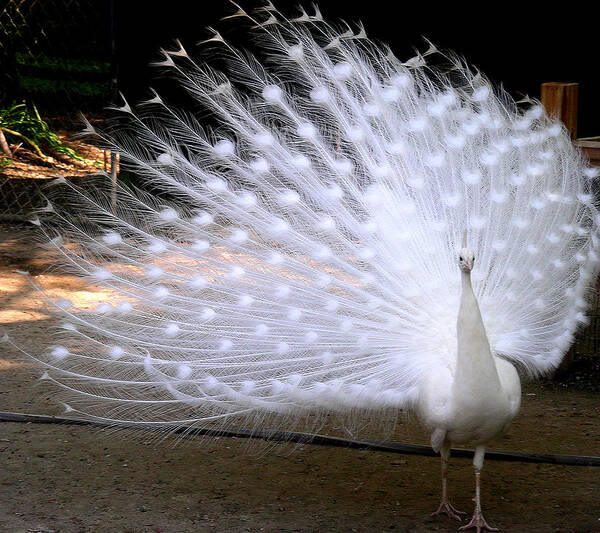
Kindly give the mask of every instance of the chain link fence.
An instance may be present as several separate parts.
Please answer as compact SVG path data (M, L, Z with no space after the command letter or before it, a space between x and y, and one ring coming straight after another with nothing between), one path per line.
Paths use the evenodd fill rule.
M0 11L0 62L3 67L0 72L3 104L24 100L34 102L40 110L55 115L76 109L93 111L101 109L109 97L111 74L110 4L108 0L7 0L6 6Z
M89 116L100 116L116 86L115 63L113 55L114 25L113 0L6 0L0 12L0 109L24 103L49 123L52 130L65 129L69 134L79 128L79 111ZM49 172L45 177L43 165L33 180L24 172L16 172L14 162L0 159L0 220L20 220L28 218L32 210L43 205L41 190L47 177L57 177Z
M114 0L5 0L5 6L0 9L0 107L23 101L33 103L52 124L73 124L77 118L73 110L99 114L110 100L116 86L115 63L112 44L114 37ZM0 163L0 221L27 221L34 210L44 206L43 188L47 180L39 177L35 179L8 177ZM596 290L590 312L591 324L579 335L570 353L570 359L596 355L600 346L600 293Z

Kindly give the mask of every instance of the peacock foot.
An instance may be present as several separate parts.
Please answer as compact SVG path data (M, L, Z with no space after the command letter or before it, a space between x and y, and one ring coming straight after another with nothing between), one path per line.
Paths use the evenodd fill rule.
M485 520L482 513L480 509L476 509L470 522L466 525L459 528L459 531L468 530L466 529L476 528L477 533L479 533L483 530L492 531L498 531L500 529L489 526Z
M442 500L439 507L437 511L431 513L431 517L432 516L443 514L448 516L453 519L460 521L462 520L462 515L466 515L466 513L458 510L451 505L447 500Z

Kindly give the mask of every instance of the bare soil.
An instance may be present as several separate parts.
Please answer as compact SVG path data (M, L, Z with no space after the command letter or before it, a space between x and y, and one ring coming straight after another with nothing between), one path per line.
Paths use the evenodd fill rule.
M25 143L9 144L13 156L5 164L0 166L0 178L19 179L49 179L64 176L84 176L92 172L97 172L107 167L110 163L106 161L106 154L102 149L80 139L74 139L73 134L64 130L60 130L56 132L60 140L67 146L75 151L83 160L73 159L58 153L43 158L36 154Z
M445 517L429 517L440 501L439 459L303 445L249 448L246 440L223 438L157 440L76 426L38 425L0 422L0 532L121 532L126 533L250 532L456 532L459 524ZM536 532L587 533L600 531L600 469L487 461L484 468L482 498L487 521L505 532ZM564 382L560 387L550 383L524 385L522 410L509 434L492 445L496 449L600 456L600 393ZM0 323L16 339L33 352L47 346L54 322L45 314L39 294L15 270L29 270L51 294L64 296L83 306L95 299L94 291L69 275L44 273L53 258L32 246L34 231L24 226L0 226ZM62 415L62 409L44 383L37 380L41 373L6 344L0 344L0 411ZM451 461L449 484L450 500L460 509L471 512L474 480L470 462L462 458ZM396 441L427 444L428 437L410 420L400 424L394 437Z

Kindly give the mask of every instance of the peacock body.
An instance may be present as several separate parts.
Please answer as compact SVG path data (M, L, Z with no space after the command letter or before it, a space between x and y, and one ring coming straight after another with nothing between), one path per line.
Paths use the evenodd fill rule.
M48 189L51 200L39 225L73 272L106 289L109 296L93 310L81 310L66 301L55 302L62 316L62 340L36 357L46 368L45 376L69 393L68 407L81 416L128 423L179 424L192 427L243 418L256 426L321 413L356 414L364 411L415 410L434 434L434 445L445 450L451 442L473 441L480 446L507 427L518 409L519 381L513 364L532 376L556 369L585 316L587 292L598 273L600 219L592 189L597 172L588 166L558 121L548 117L539 102L521 106L454 56L441 54L433 47L403 63L386 47L373 45L362 28L338 32L316 13L289 20L268 5L256 19L240 10L237 15L252 19L269 54L265 65L233 48L216 32L206 43L228 54L230 77L192 59L182 46L164 53L159 65L173 74L198 104L218 117L218 128L205 128L194 114L174 110L156 93L136 111L126 102L119 108L128 123L105 133L86 127L121 154L121 164L150 184L145 193L121 186L115 206L101 191L88 192L62 179ZM68 201L76 217L59 210L53 196ZM477 260L463 271L461 246ZM487 393L486 410L481 414L473 395ZM477 380L487 367L490 381ZM461 350L471 355L461 367ZM488 363L477 366L481 352Z

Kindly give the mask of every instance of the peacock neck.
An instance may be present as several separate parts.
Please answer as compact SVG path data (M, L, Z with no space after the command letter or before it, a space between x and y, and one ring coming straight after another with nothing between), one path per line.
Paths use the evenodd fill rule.
M477 299L473 290L470 272L462 272L462 290L457 322L457 362L455 378L455 385L462 388L484 390L490 387L500 387L500 382L496 367L487 336Z

